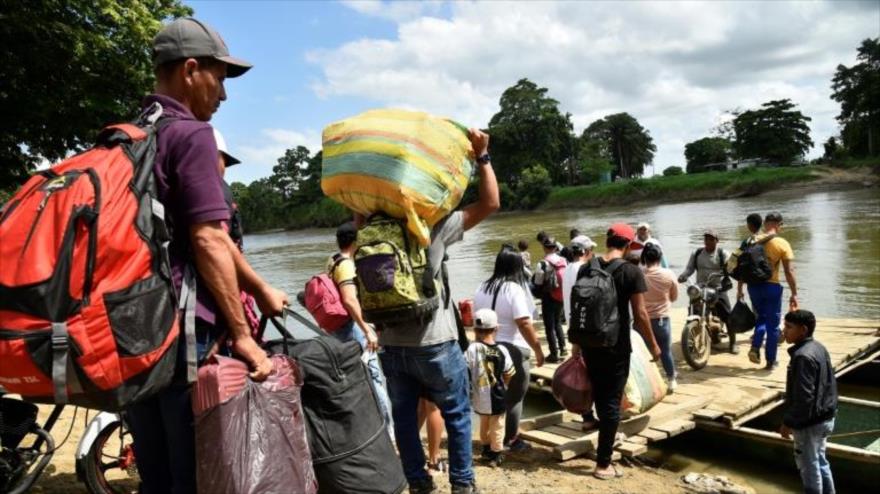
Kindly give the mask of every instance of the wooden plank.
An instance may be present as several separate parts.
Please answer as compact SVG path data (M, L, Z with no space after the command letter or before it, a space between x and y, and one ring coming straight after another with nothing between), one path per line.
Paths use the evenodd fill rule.
M697 418L708 420L715 420L719 418L725 414L722 411L709 408L705 408L703 409L697 410L692 414Z
M578 429L576 431L569 428L554 425L540 429L545 432L554 434L571 439L578 439L586 435L586 433Z
M520 433L520 436L528 440L541 444L549 446L560 446L571 442L571 439L541 430L532 430L530 431L525 431Z
M637 435L633 435L635 436L628 436L625 442L639 444L647 444L649 440L645 437Z
M642 437L648 440L648 442L653 442L660 441L667 438L668 434L664 432L652 429L646 429L638 433L638 436Z
M591 452L597 447L598 439L598 431L594 431L579 439L553 448L553 454L555 459L562 461L568 460Z
M520 421L520 430L525 431L530 431L536 429L540 429L547 426L558 424L564 420L564 411L559 411L525 419Z
M690 420L676 419L671 421L651 427L651 429L663 432L667 434L671 437L695 428L694 422Z
M647 452L649 447L645 446L647 445L628 442L625 441L619 445L614 448L615 451L620 452L623 456L628 457L633 457L641 455Z

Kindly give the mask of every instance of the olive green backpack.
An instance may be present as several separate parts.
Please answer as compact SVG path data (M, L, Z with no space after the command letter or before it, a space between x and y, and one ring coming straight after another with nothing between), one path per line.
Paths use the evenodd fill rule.
M358 246L353 255L357 273L358 295L364 318L368 322L381 324L431 320L440 303L440 284L434 277L427 251L407 230L405 221L395 219L382 215L373 215L358 233Z

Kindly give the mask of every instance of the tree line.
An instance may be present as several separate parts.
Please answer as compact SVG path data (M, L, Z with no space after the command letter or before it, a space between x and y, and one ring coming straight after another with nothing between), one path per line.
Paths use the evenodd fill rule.
M6 63L0 65L0 107L5 118L0 119L0 202L22 183L42 160L53 162L89 146L102 126L134 117L141 96L151 91L153 79L149 45L164 19L193 14L180 0L105 0L98 6L86 0L59 2L32 2L25 0L7 0L0 7L0 45L29 48L6 50ZM531 209L544 201L552 188L643 176L658 150L649 131L629 112L612 113L589 124L580 134L574 132L571 114L562 110L547 88L523 78L501 94L498 112L490 119L487 130L492 137L492 157L501 185L502 203L506 209ZM790 99L767 102L757 109L733 110L727 123L686 146L684 159L688 173L704 171L706 165L733 159L755 158L782 165L794 162L813 146L808 127L809 120ZM333 223L344 213L320 193L320 155L298 145L280 156L271 176L247 184L233 183L234 194L252 230ZM864 40L858 50L857 64L838 66L831 84L831 97L841 105L839 134L824 143L826 160L880 156L880 38ZM667 167L665 174L682 173L681 167Z

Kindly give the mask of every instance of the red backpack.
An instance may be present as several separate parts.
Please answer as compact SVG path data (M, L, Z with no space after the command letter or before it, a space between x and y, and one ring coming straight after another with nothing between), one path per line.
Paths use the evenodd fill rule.
M321 273L314 276L305 284L305 306L320 327L326 331L331 332L338 330L349 321L350 317L342 302L338 288L329 273ZM331 273L345 258L341 256L335 258L330 271Z
M172 284L167 247L170 240L161 203L156 200L153 169L156 146L156 125L118 124L103 129L96 146L32 176L0 211L0 386L34 401L74 404L104 410L117 410L157 392L170 383L175 368L179 327L176 296Z

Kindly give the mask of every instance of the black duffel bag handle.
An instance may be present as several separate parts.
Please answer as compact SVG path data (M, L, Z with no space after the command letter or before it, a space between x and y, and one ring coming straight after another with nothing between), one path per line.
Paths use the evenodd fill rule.
M263 315L261 317L258 332L258 340L263 341L268 322L271 322L281 335L284 354L289 354L288 340L295 341L296 339L286 326L288 316L294 319L319 335L325 334L322 330L311 321L288 306L284 306L280 317Z

